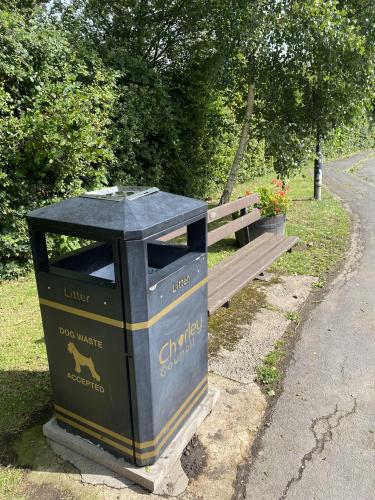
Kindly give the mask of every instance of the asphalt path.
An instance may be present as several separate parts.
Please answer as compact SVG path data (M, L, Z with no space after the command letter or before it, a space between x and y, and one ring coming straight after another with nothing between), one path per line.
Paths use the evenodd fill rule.
M301 328L292 359L286 373L282 392L274 407L265 431L261 437L255 454L248 462L247 477L241 479L246 488L238 489L238 498L245 496L249 500L308 499L327 500L375 500L375 185L371 181L375 176L375 159L368 159L368 153L362 153L345 160L332 162L325 167L323 181L334 194L340 197L353 213L353 234L346 260L337 277L330 283L322 301L311 308ZM355 176L347 172L352 165L357 165Z

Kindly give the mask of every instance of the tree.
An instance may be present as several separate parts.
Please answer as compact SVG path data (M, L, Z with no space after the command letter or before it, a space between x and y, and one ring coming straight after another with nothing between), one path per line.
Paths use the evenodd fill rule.
M315 173L315 198L320 199L320 190L322 167L322 140L336 127L352 122L360 110L369 105L374 74L374 57L373 28L370 29L371 19L363 17L364 11L357 8L360 2L318 2L305 1L286 3L284 7L286 16L291 20L276 27L277 33L286 48L283 60L285 78L282 87L287 92L293 91L294 101L291 109L294 115L294 122L300 131L301 137L315 137L316 150ZM369 2L362 2L362 7L368 6ZM374 16L372 7L372 22Z
M237 31L235 59L241 61L240 65L233 64L233 71L237 73L237 80L241 82L245 80L247 89L246 105L244 109L242 128L237 150L220 200L221 204L229 201L250 137L251 123L255 116L257 125L255 132L258 138L266 138L267 153L274 158L274 165L280 174L284 175L300 164L302 153L302 145L298 138L298 134L293 122L294 118L292 112L294 98L284 84L284 70L283 59L285 51L285 42L280 36L278 27L289 21L285 14L284 2L276 1L258 1L252 3L246 2L239 4L243 13L238 17L242 21Z
M248 76L248 88L247 103L239 145L221 199L221 204L228 201L236 179L240 163L249 138L249 124L254 112L258 119L258 133L266 138L268 154L274 158L274 167L281 177L298 167L306 156L314 137L316 142L317 166L321 166L321 142L333 128L352 121L358 111L368 104L370 97L374 55L373 41L374 23L374 10L370 2L333 1L329 2L308 0L297 2L284 1L257 3L256 9L249 5L250 11L242 16L243 23L237 41L239 50L246 61L246 69ZM254 91L255 84L256 100L248 98Z
M251 122L254 111L256 82L258 81L262 58L264 54L266 35L266 25L272 11L269 7L268 2L260 1L256 2L239 2L236 9L231 8L225 11L227 22L223 24L228 29L228 20L231 28L231 35L229 39L223 28L219 32L220 45L227 58L234 60L230 65L232 72L236 74L235 78L240 84L246 82L246 90L247 94L243 120L239 142L220 200L220 205L228 202L235 184L242 161L250 139Z

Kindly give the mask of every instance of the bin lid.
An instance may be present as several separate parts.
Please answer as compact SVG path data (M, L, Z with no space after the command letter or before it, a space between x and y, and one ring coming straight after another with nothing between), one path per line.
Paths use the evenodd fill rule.
M99 241L103 238L120 237L127 240L136 239L143 239L168 229L173 230L174 226L181 226L190 219L207 211L207 204L203 201L161 191L154 187L126 186L115 186L90 192L50 205L28 212L27 217L30 226L38 228L43 231L78 235L76 236L95 238Z

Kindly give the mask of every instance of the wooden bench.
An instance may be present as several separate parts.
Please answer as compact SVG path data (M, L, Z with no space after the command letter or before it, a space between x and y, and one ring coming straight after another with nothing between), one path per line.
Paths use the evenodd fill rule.
M262 273L280 256L286 251L290 251L298 241L298 237L276 235L272 233L265 233L241 247L234 253L209 269L208 278L208 311L210 315L221 306L228 305L231 298L251 281ZM255 193L226 204L221 205L208 210L208 224L230 216L236 216L240 211L240 216L208 231L208 247L237 232L261 218L260 211L252 206L259 201L259 196ZM167 241L186 234L186 228L181 228L160 238L161 241ZM250 208L251 212L245 212Z

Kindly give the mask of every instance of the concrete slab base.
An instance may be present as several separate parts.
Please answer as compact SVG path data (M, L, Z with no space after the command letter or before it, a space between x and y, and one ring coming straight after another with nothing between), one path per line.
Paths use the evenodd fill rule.
M211 412L219 397L219 390L213 387L209 387L207 396L193 412L185 424L159 458L155 464L145 467L138 467L114 456L97 445L82 437L72 434L57 425L55 417L43 426L43 433L50 442L53 450L62 458L72 463L80 470L82 475L87 475L85 471L89 470L90 477L95 479L96 484L107 484L112 487L125 487L132 483L138 484L150 491L161 494L178 495L186 488L188 480L180 465L180 458L186 446L207 416ZM92 463L82 462L83 457Z

